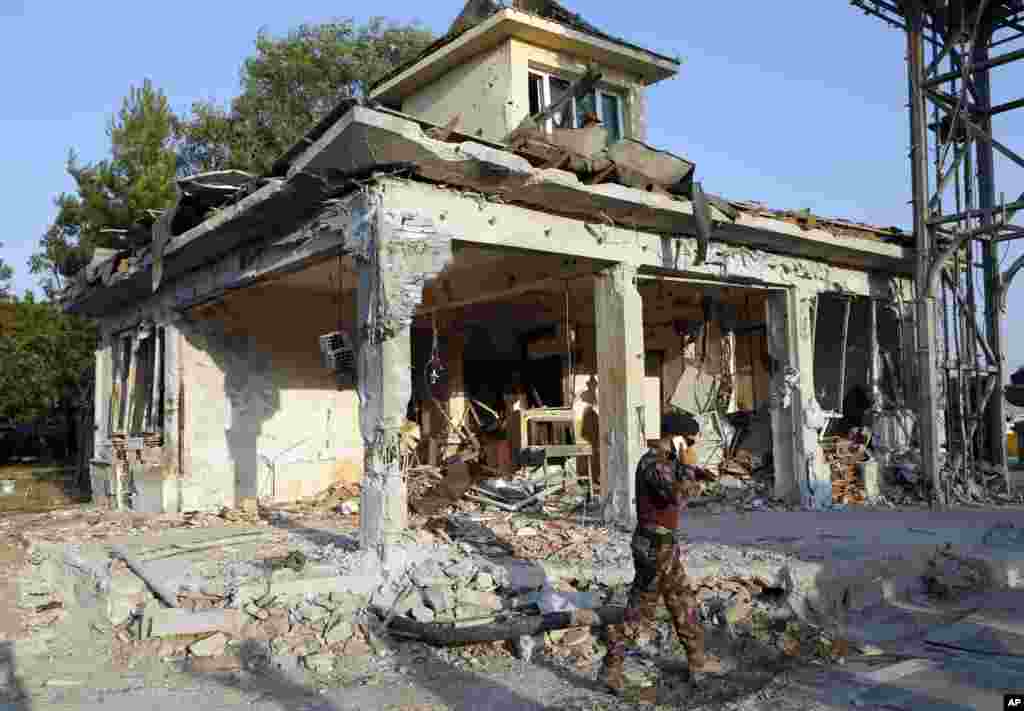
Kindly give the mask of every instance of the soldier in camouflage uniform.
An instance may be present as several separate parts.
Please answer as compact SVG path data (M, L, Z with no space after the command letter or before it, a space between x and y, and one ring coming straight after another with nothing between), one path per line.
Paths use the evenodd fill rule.
M697 619L697 601L689 584L681 555L678 530L684 500L699 493L700 489L695 477L697 468L681 463L680 458L686 446L686 435L694 434L691 423L684 416L674 413L664 416L662 423L662 440L642 457L636 472L636 498L638 525L632 540L635 577L630 591L624 624L608 627L609 645L602 672L604 681L612 692L621 693L624 686L623 672L627 638L635 639L642 625L654 625L659 600L663 599L670 613L675 631L686 651L691 680L695 681L698 673L714 673L722 671L720 661L704 652L704 631Z

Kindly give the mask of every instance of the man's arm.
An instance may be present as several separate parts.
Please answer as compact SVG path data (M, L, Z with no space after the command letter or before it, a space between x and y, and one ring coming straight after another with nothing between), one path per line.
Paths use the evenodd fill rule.
M675 470L675 478L674 487L675 495L681 498L689 498L697 496L701 493L701 488L696 476L698 468L677 462Z
M678 498L675 488L675 480L673 467L670 463L660 462L652 455L645 455L641 460L638 466L638 476L643 477L652 496L658 504L663 506L668 505L678 504Z

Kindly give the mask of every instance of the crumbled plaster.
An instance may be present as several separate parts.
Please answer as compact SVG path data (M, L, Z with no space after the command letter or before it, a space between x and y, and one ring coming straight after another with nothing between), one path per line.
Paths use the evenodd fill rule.
M130 305L98 317L102 342L145 319L169 327L164 374L175 392L165 392L166 422L176 430L165 433L164 456L174 459L174 466L165 461L167 471L176 470L179 450L183 458L177 496L162 494L164 508L193 509L234 504L237 496L268 496L278 473L291 484L292 478L329 483L347 463L322 455L327 448L335 455L353 448L338 437L339 403L333 403L318 412L294 403L296 428L283 419L292 417L280 409L281 395L271 362L272 353L254 343L243 325L226 326L230 312L219 309L222 317L206 318L180 308L208 297L216 299L226 290L299 266L302 259L339 248L365 251L371 223L377 214L367 209L366 195L355 194L344 199L328 201L322 212L285 237L240 247L215 262L168 282ZM213 375L213 369L224 373L216 411L196 411L194 386ZM177 425L179 415L189 418L192 429L179 444ZM210 439L201 459L192 460L198 451L198 436ZM178 409L179 371L186 406ZM179 353L175 344L179 330L184 340L184 353ZM267 424L276 411L279 424L268 431ZM193 360L196 352L203 357L182 370L184 360ZM98 402L105 402L110 395L97 392ZM109 389L108 376L96 388ZM302 438L289 431L302 429ZM212 430L201 423L214 423Z
M669 235L629 228L613 220L577 219L507 203L505 199L475 191L430 185L414 181L390 178L386 182L386 203L389 208L416 205L418 217L442 226L456 239L482 244L633 264L641 268L671 269L709 278L747 280L766 285L793 286L810 293L840 289L853 294L869 295L878 279L867 272L801 257L778 254L751 247L712 241L707 263L693 266L697 239L683 235ZM554 211L561 206L559 194L551 194L549 206ZM894 279L897 284L906 280Z
M360 425L364 442L364 473L361 490L361 546L376 551L383 561L388 554L390 542L406 528L407 508L405 483L400 462L400 431L412 393L411 326L422 297L424 284L442 271L452 260L451 237L414 211L382 210L379 194L374 193L371 201L374 218L369 221L370 228L362 237L365 241L356 257L359 275L358 302L358 388L360 399Z
M406 162L416 165L418 175L436 184L450 185L498 196L505 201L531 206L534 211L553 211L595 224L599 220L626 228L664 234L692 233L696 230L691 202L612 183L585 185L575 173L554 169L533 168L525 159L513 152L473 142L449 143L427 137L417 122L401 116L356 106L293 163L288 176L304 171L314 173L329 168L352 172L367 172L384 163ZM782 221L740 214L735 223L716 210L716 221L723 225L719 239L729 243L746 244L864 268L869 267L909 273L908 250L873 240L838 236L822 229L805 229Z

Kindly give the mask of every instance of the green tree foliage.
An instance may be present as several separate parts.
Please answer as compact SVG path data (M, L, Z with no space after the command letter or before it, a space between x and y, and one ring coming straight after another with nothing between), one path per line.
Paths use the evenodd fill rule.
M175 197L174 180L178 161L174 133L176 120L165 95L148 80L140 87L132 87L120 110L109 122L108 131L111 143L111 157L96 163L81 165L73 150L69 155L66 169L76 184L76 193L63 193L56 198L57 216L40 240L38 250L30 260L30 270L39 277L45 291L49 297L62 287L64 279L86 264L97 247L129 247L132 226L152 220L153 212L168 207Z
M4 261L2 257L0 257L0 299L9 296L11 287L11 282L13 278L13 270L11 266ZM0 241L0 249L4 244Z
M95 326L86 319L62 313L54 303L36 301L28 295L22 299L2 305L4 312L0 322L0 417L7 417L17 421L29 421L58 409L67 412L89 406L96 339Z
M433 39L431 33L417 23L402 25L375 18L362 26L351 20L299 26L283 37L274 37L262 30L256 39L256 54L245 61L241 70L241 93L226 110L210 102L198 102L193 105L191 117L179 124L181 139L181 169L189 173L232 168L262 173L343 99L365 96L373 83L393 69L418 55Z

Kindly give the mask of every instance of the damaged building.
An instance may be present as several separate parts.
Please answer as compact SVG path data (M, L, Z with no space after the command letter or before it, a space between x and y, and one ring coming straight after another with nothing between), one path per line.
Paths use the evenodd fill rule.
M471 0L449 31L419 57L380 81L366 100L343 102L261 177L228 171L180 179L176 204L151 227L152 240L133 251L99 251L66 290L65 309L96 318L102 331L96 358L96 433L90 474L96 503L143 512L176 512L301 499L341 482L361 483L361 537L365 547L388 543L408 525L407 472L414 464L456 469L471 460L507 478L554 461L583 481L611 521L633 523L633 472L666 411L677 408L693 417L693 461L712 470L747 475L756 470L773 470L775 496L818 509L833 504L833 473L826 457L830 437L868 426L878 459L905 448L913 436L912 254L909 238L897 231L728 199L699 181L699 165L646 144L646 89L677 74L679 62L607 35L550 0L517 2L511 7Z

